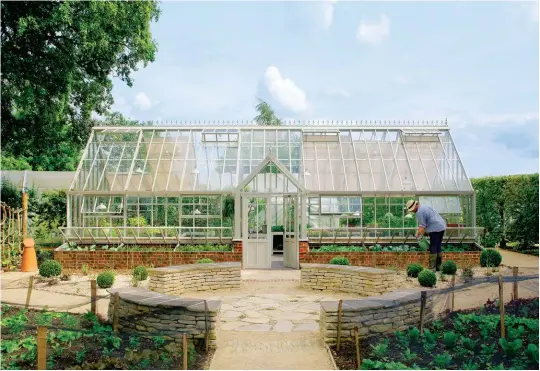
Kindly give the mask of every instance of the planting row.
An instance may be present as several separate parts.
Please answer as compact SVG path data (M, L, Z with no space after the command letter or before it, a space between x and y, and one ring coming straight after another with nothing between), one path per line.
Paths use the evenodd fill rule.
M110 251L141 252L220 252L225 252L232 251L232 246L229 244L200 244L194 245L178 244L173 248L170 246L159 246L155 247L147 246L129 245L121 244L116 246L102 245L101 246L91 245L79 246L71 241L70 243L66 243L60 246L60 249L64 251Z
M183 369L182 333L176 338L165 336L142 337L135 333L114 333L111 327L101 322L94 314L89 312L83 315L45 311L39 311L14 308L2 305L1 352L1 369L37 369L37 340L35 326L48 326L69 328L69 330L57 330L50 327L47 332L47 369ZM188 342L188 369L200 369L206 360L206 355L200 347Z

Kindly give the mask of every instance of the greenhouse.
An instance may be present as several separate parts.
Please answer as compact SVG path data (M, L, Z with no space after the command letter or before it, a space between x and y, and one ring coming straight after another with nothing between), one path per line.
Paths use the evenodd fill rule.
M415 198L434 207L446 220L449 227L445 239L471 242L476 239L475 196L445 122L425 123L375 123L348 122L339 124L293 123L278 126L258 126L254 124L221 124L206 125L187 123L177 126L94 127L68 193L68 226L61 230L67 240L82 244L145 244L242 243L244 268L264 268L269 266L272 253L281 249L286 267L299 267L299 243L403 243L414 240L416 221L404 207L408 199Z

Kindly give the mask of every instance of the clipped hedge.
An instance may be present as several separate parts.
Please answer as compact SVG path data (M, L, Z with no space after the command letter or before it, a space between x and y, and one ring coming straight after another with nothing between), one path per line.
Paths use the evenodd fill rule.
M104 271L98 275L96 280L98 287L104 289L112 287L115 281L115 273L111 271Z
M419 273L418 277L418 281L422 287L433 287L436 285L437 279L436 275L433 271L426 269Z
M331 264L338 265L350 265L350 263L348 259L346 257L342 256L336 256L331 259L329 263Z
M491 249L484 249L481 254L480 257L480 265L483 267L497 267L500 265L502 261L502 257L498 250Z
M138 266L134 268L133 274L133 278L137 280L138 281L143 281L147 279L148 277L148 272L145 266Z
M441 266L441 270L443 274L451 275L455 275L455 274L457 271L457 266L455 262L451 260L446 260L448 261L443 262Z
M418 277L419 273L423 271L425 269L419 264L415 263L407 266L407 275L410 277L414 277L414 278Z

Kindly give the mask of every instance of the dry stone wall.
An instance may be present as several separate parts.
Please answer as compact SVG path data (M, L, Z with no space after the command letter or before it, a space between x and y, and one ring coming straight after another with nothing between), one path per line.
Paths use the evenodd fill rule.
M179 295L191 291L209 291L214 290L240 288L241 274L241 263L215 263L213 264L199 264L172 266L170 267L149 269L149 289L156 292L172 295Z
M216 347L216 326L222 301L214 300L206 301L206 311L204 300L196 299L185 299L153 292L143 288L132 288L109 289L111 294L119 293L119 308L118 312L119 318L118 325L119 331L135 332L145 336L163 336L166 340L181 342L184 333L188 333L188 337L196 341L204 341L207 328L209 347ZM112 299L108 311L108 320L113 321L114 305Z
M412 326L419 326L420 312L420 291L413 289L406 289L379 296L358 300L342 300L341 341L354 340L354 327L358 327L360 337L363 338L380 334L386 334L404 330ZM337 343L338 313L338 301L326 301L321 303L320 322L320 331L326 343ZM428 323L434 320L446 307L439 301L435 300L436 291L427 291L427 296L424 323Z
M346 266L327 264L302 264L301 271L301 286L308 289L328 291L337 291L350 293L354 293L367 296L380 295L394 290L399 287L400 283L398 274L392 270L364 267Z

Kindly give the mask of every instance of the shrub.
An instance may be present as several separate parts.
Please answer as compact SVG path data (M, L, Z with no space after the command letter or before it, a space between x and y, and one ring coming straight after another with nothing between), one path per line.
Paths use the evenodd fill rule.
M482 267L497 267L501 264L502 260L502 256L501 255L497 250L491 249L484 249L481 254L480 259L480 263Z
M45 260L39 267L39 272L42 277L47 277L45 278L61 276L60 275L62 271L62 266L58 261L52 260Z
M133 272L133 277L138 281L143 281L147 279L148 277L148 273L146 267L142 266L136 266Z
M474 274L472 267L465 267L462 272L462 276L464 280L464 281L468 282L469 281L473 278Z
M341 265L350 265L349 261L346 257L342 256L335 256L337 257L333 257L330 261L330 264Z
M407 275L410 277L414 277L414 278L418 277L418 275L424 268L419 264L414 263L407 266Z
M96 280L97 282L98 287L102 288L103 289L112 287L114 283L115 279L115 275L113 271L104 271L98 275Z
M214 261L208 258L202 258L197 261L197 264L209 264L214 263Z
M436 274L430 270L425 270L421 271L418 276L418 280L421 286L426 287L432 287L436 285L437 279Z
M442 263L441 268L443 274L454 275L456 275L455 274L457 270L457 266L455 262L451 260L449 260Z

